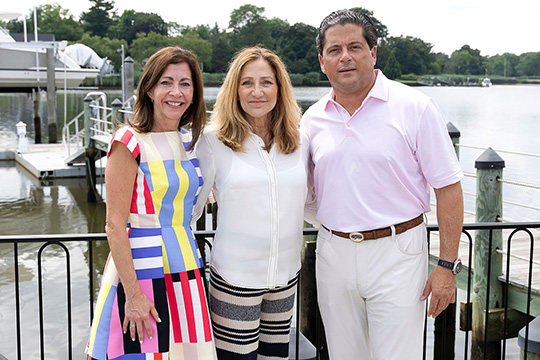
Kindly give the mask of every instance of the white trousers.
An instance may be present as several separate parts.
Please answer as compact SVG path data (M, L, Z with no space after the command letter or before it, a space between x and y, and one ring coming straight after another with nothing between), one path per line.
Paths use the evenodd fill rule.
M419 300L426 284L428 273L427 236L424 223L401 234L355 243L351 240L333 235L327 230L321 227L317 241L316 271L318 292L318 300L326 335L327 343L331 360L382 360L401 359L418 360L422 358L424 321L426 303Z

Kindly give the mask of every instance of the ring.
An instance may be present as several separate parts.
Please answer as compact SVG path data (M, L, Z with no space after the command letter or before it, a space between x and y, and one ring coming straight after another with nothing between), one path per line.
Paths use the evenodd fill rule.
M130 326L131 328L135 328L137 326L135 324L131 324Z

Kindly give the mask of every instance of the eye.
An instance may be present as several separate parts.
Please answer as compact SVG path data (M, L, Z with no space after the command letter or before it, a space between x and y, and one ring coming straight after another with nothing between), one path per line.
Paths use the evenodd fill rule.
M272 85L273 83L273 81L269 80L264 80L263 83L265 85Z
M167 80L164 80L160 82L160 85L167 86L171 86L172 84L173 83Z
M191 83L189 82L183 82L179 84L183 87L191 87Z
M240 85L244 86L248 86L252 84L253 83L249 80L246 80L240 83L242 84Z

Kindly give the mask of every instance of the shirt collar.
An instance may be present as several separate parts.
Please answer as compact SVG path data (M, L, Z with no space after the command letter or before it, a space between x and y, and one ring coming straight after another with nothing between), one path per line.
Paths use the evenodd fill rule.
M373 86L369 92L364 102L370 98L373 97L385 102L388 101L388 84L389 80L383 73L380 69L375 69L376 80ZM331 103L337 104L334 99L335 95L332 88L326 96L326 105L325 107L327 110Z

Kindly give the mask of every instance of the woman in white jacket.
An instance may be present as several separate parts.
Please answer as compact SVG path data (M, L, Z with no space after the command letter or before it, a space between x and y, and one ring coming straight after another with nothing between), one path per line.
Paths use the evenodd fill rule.
M293 94L291 84L284 65L277 55L263 47L251 47L240 51L233 60L216 102L210 125L197 145L197 153L204 182L195 210L197 219L204 208L206 199L213 187L219 205L216 234L210 258L210 310L219 360L235 359L288 358L289 331L300 264L305 199L312 203L313 196L309 190L307 165L308 145L302 138L298 128L301 113Z

